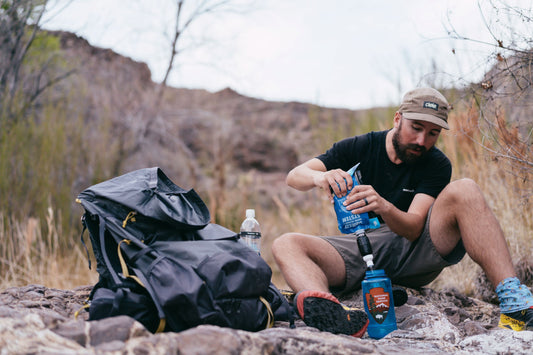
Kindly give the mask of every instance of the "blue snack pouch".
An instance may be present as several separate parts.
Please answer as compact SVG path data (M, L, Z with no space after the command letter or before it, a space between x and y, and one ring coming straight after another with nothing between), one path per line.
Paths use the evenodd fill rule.
M341 233L346 234L352 234L359 230L364 230L370 228L374 229L380 227L379 219L375 218L369 218L368 213L354 214L350 211L349 212L343 204L349 192L354 188L352 187L344 197L337 197L334 193L334 208L337 216L338 226ZM353 186L360 185L360 182L357 169L359 165L358 163L346 172L352 176Z

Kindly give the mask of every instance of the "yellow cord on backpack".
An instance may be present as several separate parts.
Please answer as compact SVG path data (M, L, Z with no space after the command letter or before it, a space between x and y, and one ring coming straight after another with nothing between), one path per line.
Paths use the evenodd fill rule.
M122 255L120 245L124 242L129 245L131 241L127 239L123 239L118 245L118 254L122 270L122 273L124 277L126 277L130 278L134 280L143 287L146 288L145 286L139 278L135 275L131 275L129 272L128 268Z
M74 319L78 320L77 319L81 311L90 307L89 299L88 298L84 301L84 305L74 313Z
M166 326L166 319L164 318L160 318L160 322L158 327L155 333L160 333L164 331Z
M268 318L267 325L265 329L272 328L274 325L274 315L271 307L270 304L264 297L260 296L259 298L262 303L266 306L267 310Z
M129 212L122 224L122 227L125 228L129 220L132 220L130 221L135 222L135 216L137 213L136 211L133 211Z

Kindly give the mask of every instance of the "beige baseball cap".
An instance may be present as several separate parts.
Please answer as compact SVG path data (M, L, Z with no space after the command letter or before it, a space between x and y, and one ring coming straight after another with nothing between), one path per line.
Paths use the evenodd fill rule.
M402 114L404 118L408 119L425 121L433 123L445 129L449 129L449 126L447 122L449 107L450 106L445 97L438 91L432 88L417 88L406 93L403 98L401 105L398 111Z

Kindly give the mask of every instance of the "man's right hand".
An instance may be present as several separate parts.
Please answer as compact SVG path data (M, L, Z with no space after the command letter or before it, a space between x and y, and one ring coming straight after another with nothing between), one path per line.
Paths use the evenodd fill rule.
M325 191L331 203L333 203L333 193L338 197L346 195L348 191L352 188L353 184L352 177L346 172L340 169L334 169L315 175L315 185Z
M324 191L332 204L334 200L333 195L334 194L339 197L343 196L352 188L353 184L352 177L346 172L340 169L335 169L327 171L323 162L317 158L313 158L299 165L291 170L287 176L286 181L289 186L301 191L306 191L311 189L317 187Z

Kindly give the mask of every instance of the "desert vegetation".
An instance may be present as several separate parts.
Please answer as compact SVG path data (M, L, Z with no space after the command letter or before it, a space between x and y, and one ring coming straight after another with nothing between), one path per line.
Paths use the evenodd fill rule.
M184 105L180 98L190 94L168 88L163 92L145 78L143 66L101 49L90 48L91 56L79 62L84 55L67 48L68 37L39 30L37 25L42 1L2 1L0 41L0 274L0 289L36 283L60 289L95 283L99 275L87 267L87 253L80 239L82 208L74 202L77 194L90 185L137 168L159 164L178 185L196 190L208 205L214 222L238 232L246 208L255 208L263 233L262 255L274 270L274 283L285 288L270 254L270 244L278 236L291 230L314 234L338 234L334 211L327 199L316 191L295 192L283 184L288 167L272 167L254 160L243 165L238 128L254 132L267 148L257 152L266 161L273 152L295 164L317 155L345 136L390 128L396 106L362 111L330 110L313 105L294 103L269 103L228 93L207 94L201 110ZM502 226L514 260L530 259L533 253L532 176L533 172L531 106L517 119L505 104L496 105L501 79L491 73L487 80L458 89L441 88L455 105L450 118L452 129L442 134L438 146L452 159L454 180L469 176L479 183ZM505 52L497 45L496 67L498 75L515 78L516 92L505 96L513 100L531 96L531 51ZM436 288L454 287L471 295L480 269L466 257L460 264L447 270L431 285ZM217 102L239 99L238 109L223 111ZM20 5L19 11L11 12L15 4ZM164 144L169 151L158 150ZM100 72L90 72L94 65ZM152 105L155 96L160 104ZM245 119L237 114L244 110ZM299 121L291 121L297 113Z

